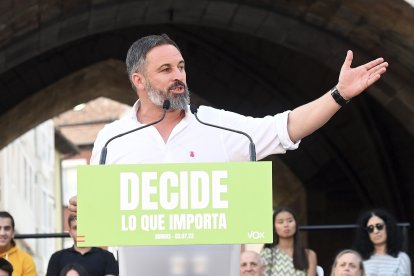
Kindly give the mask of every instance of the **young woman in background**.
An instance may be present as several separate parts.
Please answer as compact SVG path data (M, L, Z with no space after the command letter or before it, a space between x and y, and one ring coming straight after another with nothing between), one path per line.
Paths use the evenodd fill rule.
M303 248L301 244L296 215L291 209L285 207L283 208L277 208L273 215L273 223L274 227L273 232L273 243L269 244L265 244L264 248L261 253L262 258L265 266L265 276L287 275L296 276L315 276L316 274L317 257L314 251Z

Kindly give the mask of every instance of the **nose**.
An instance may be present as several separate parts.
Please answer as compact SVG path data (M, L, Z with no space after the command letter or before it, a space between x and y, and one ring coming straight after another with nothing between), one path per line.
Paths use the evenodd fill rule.
M172 76L174 81L178 80L185 83L186 81L186 76L185 69L175 68L175 70L173 72L173 76Z

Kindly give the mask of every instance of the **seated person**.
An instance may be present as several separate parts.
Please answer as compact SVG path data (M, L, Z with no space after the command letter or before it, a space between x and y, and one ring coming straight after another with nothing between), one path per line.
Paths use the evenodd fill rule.
M76 216L70 215L68 219L69 233L74 242L73 247L61 250L54 253L49 260L46 276L58 276L64 267L69 264L77 263L83 266L88 272L90 276L104 276L113 275L115 276L119 274L118 264L112 253L98 247L77 247L76 241L77 231L77 223Z
M0 239L0 258L4 258L13 265L13 276L37 276L35 264L33 258L28 254L17 247L14 240L15 230L15 223L14 219L11 214L5 211L0 211L0 228L2 239Z
M240 260L240 276L246 276L244 275L255 276L263 276L264 268L264 267L260 254L256 252L252 251L245 251L241 253Z
M331 276L365 276L365 273L361 255L355 251L350 249L346 249L338 253L336 257L332 267Z

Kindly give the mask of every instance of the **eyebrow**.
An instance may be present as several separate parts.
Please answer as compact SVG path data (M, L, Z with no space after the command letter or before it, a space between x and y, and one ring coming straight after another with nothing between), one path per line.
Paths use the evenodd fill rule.
M157 68L160 69L161 69L161 68L166 66L167 67L171 67L172 66L171 63L166 63L161 65ZM184 62L186 61L182 60L178 63L178 65L182 65L186 63Z
M12 226L10 225L3 225L5 226L0 226L1 229L1 227L6 228L12 228Z

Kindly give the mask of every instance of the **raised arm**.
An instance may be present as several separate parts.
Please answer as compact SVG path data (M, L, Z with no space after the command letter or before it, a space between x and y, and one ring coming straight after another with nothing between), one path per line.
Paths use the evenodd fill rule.
M291 140L295 142L309 135L321 127L340 109L341 105L337 103L329 91L319 98L313 101L298 107L289 113L288 124L288 132ZM380 79L381 75L385 73L388 65L382 57L355 68L351 68L353 57L353 53L349 50L342 66L336 87L344 102L360 94L371 85Z

